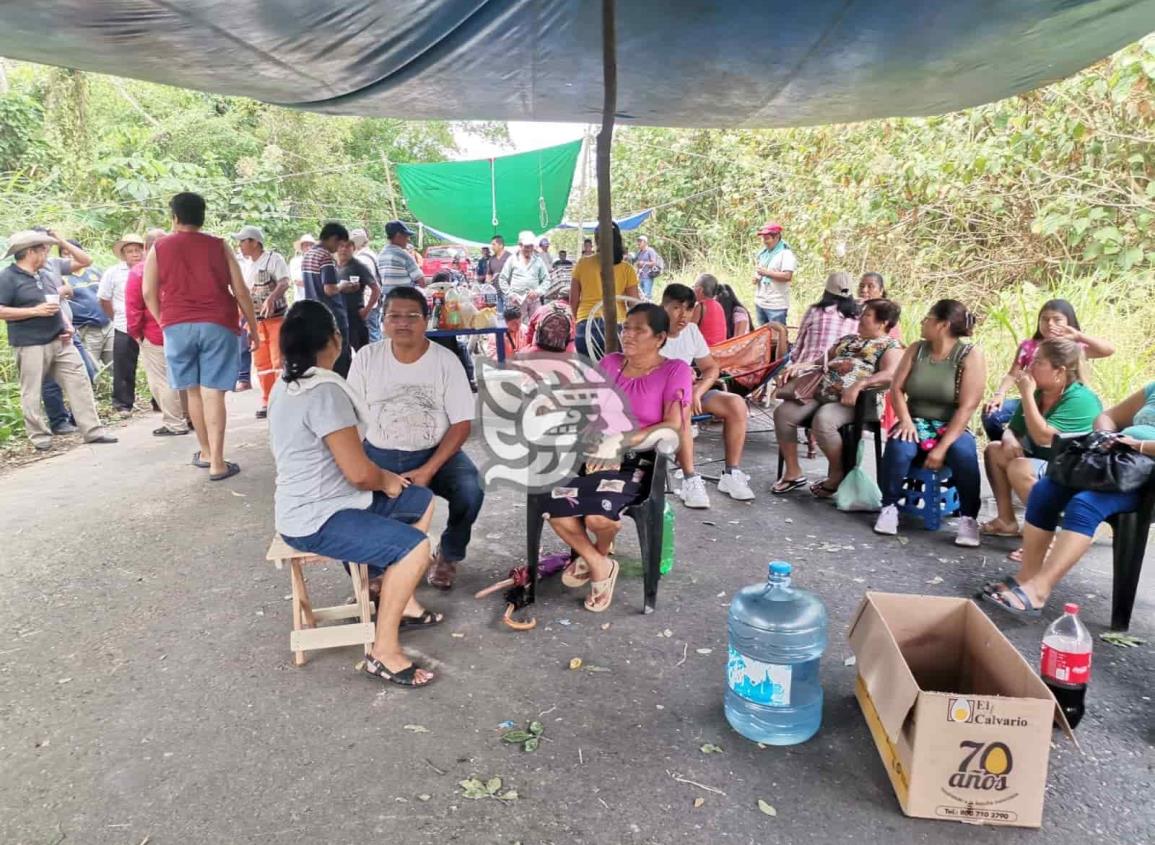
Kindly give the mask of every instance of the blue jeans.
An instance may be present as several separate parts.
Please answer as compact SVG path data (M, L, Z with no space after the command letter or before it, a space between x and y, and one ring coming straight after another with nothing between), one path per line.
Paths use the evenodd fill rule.
M449 507L447 525L441 537L440 553L443 560L455 562L463 560L472 535L472 528L482 507L484 496L477 468L464 452L459 451L448 460L431 479L428 488L436 495L446 500ZM415 451L380 449L365 440L364 445L366 453L379 467L397 473L401 473L419 468L433 455L435 448Z
M298 537L282 536L286 543L297 550L345 561L368 564L371 578L379 577L387 567L400 560L426 540L425 534L412 525L425 514L433 495L427 488L411 486L404 489L394 500L379 491L374 492L371 505L365 509L348 508L336 512L314 534Z
M945 457L945 463L951 470L954 483L958 491L962 516L974 518L978 516L981 504L981 480L976 441L971 432L965 431L949 448ZM903 484L915 463L921 464L925 455L916 443L892 438L887 440L880 473L880 486L882 490L882 504L886 506L895 505L902 497Z
M382 317L380 304L371 310L366 320L366 324L368 335L368 339L370 343L382 341L383 337L381 321Z
M756 306L756 315L759 325L765 325L766 323L773 322L785 325L788 313L788 309L767 309L760 306Z
M576 325L575 348L578 353L588 358L595 357L590 347L591 340L597 349L601 349L604 354L605 344L605 324L601 318L594 318L592 330L589 325L590 320L583 320Z
M252 354L250 348L250 339L248 330L246 326L238 338L239 362L237 381L251 383Z
M1139 504L1140 492L1135 491L1128 493L1078 490L1061 485L1044 476L1038 480L1032 488L1028 498L1025 522L1044 531L1053 532L1060 523L1064 530L1082 534L1094 538L1097 527L1109 517L1119 513L1135 510Z
M983 428L988 438L992 443L1001 440L1006 427L1016 411L1021 407L1021 399L1009 399L1004 401L1002 407L997 411L988 414L984 413L981 419Z
M653 278L646 276L639 276L639 283L640 289L644 296L647 300L651 299L654 282Z

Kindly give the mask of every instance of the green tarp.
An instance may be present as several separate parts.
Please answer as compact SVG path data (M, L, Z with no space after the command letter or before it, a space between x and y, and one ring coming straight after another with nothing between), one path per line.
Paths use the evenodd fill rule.
M565 213L582 141L573 142L540 150L489 159L428 164L403 164L396 167L401 189L412 215L427 226L469 241L486 242L497 233L512 244L520 231L528 230L540 235L560 223Z

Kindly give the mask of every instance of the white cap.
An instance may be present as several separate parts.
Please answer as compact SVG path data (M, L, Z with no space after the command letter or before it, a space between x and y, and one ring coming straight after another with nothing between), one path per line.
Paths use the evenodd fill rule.
M537 246L537 240L533 232L528 230L522 230L518 236L518 243L522 246Z
M264 236L262 230L258 227L251 225L245 225L237 232L230 235L231 238L238 241L249 239L255 240L263 245L264 243Z

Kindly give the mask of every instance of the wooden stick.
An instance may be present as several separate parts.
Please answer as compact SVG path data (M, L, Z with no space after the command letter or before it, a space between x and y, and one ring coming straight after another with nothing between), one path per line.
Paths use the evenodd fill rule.
M603 316L605 327L604 350L606 354L618 351L617 306L614 278L611 187L611 152L617 103L617 78L615 0L602 0L603 87L604 91L602 124L597 143L598 236L597 248L599 257L603 299Z
M515 582L513 578L507 578L481 590L475 593L474 596L477 599L483 598L497 591L513 586Z

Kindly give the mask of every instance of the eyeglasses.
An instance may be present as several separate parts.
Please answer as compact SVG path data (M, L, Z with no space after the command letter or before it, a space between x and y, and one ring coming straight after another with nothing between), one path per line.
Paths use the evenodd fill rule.
M417 321L426 319L422 313L407 313L403 314L393 313L388 313L384 315L387 321L396 323Z

